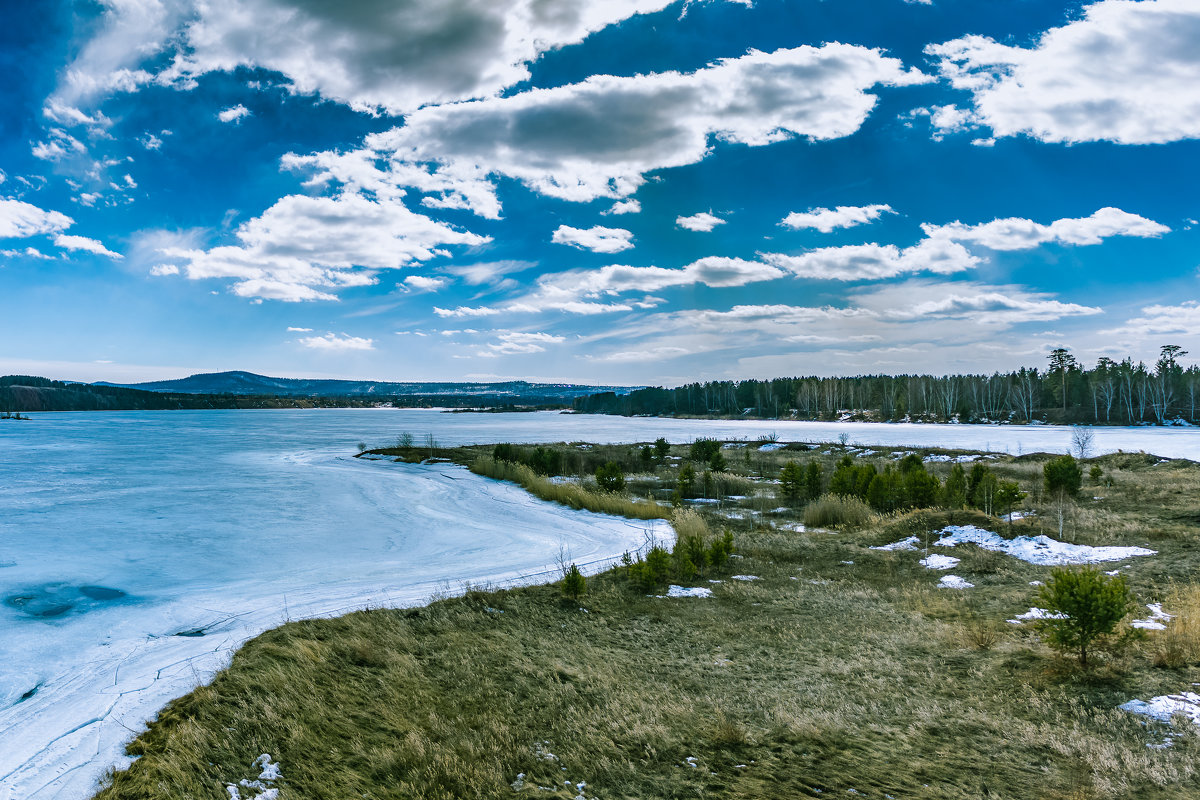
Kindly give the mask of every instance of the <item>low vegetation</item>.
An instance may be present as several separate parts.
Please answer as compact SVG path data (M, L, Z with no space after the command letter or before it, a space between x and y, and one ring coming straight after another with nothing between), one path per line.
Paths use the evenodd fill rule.
M280 798L440 798L521 796L575 798L790 797L1132 799L1195 798L1200 780L1200 736L1187 724L1162 748L1166 727L1118 709L1127 700L1181 692L1200 682L1200 552L1196 548L1200 465L1123 452L1079 461L1084 475L1099 466L1102 480L1071 498L1050 485L1047 454L979 459L958 452L885 450L755 442L664 444L435 447L433 453L576 508L672 519L677 541L652 542L607 572L587 576L568 563L555 584L503 590L475 587L420 609L370 609L341 618L290 623L250 641L214 681L173 702L130 747L139 758L97 795L104 800L227 799L226 785L246 776L250 761L266 752L281 765ZM939 588L942 573L919 564L925 553L871 549L915 536L920 550L946 525L977 525L1007 536L1058 533L1060 507L1064 538L1085 545L1141 545L1159 553L1092 570L1039 566L969 543L942 552L960 559L953 569L972 589ZM1070 609L1081 622L1080 606L1097 610L1083 646L1072 632L1008 622L1032 607ZM429 458L431 447L409 441L368 454L410 460ZM1150 602L1174 616L1161 631L1130 627ZM618 466L625 487L601 491L597 470ZM712 596L666 597L672 584ZM1001 523L1010 506L1023 515Z

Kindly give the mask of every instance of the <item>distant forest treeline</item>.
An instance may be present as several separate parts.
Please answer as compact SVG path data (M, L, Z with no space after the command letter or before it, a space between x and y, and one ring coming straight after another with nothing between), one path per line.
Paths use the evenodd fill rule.
M1176 345L1165 345L1155 365L1101 358L1093 369L1085 369L1065 348L1052 351L1047 369L1029 368L989 375L871 375L852 377L798 377L767 380L722 381L688 384L671 389L645 388L621 397L609 392L578 398L572 406L578 412L632 415L792 418L811 420L854 419L888 421L1030 422L1035 421L1075 424L1169 424L1179 421L1196 422L1200 395L1200 368L1194 365L1184 368L1177 361L1188 353Z
M259 409L268 408L330 408L334 407L367 408L382 405L416 408L441 407L477 407L516 408L512 395L457 395L353 396L292 396L178 393L147 391L107 385L67 383L34 376L1 376L0 381L0 412L90 411L99 410ZM533 405L549 406L534 400Z

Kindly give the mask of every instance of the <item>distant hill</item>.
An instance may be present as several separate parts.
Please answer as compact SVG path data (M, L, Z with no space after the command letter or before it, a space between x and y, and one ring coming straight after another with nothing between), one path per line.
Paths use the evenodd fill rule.
M395 396L511 398L513 403L546 402L570 403L574 398L606 391L624 395L638 387L619 387L570 384L545 384L520 381L498 382L408 382L277 378L243 371L230 371L217 373L198 374L179 379L131 384L100 383L95 385L116 386L147 391L186 394L219 394L324 397L357 397L368 396L379 398Z
M601 391L627 393L632 387L605 387L564 384L537 384L520 381L492 383L379 382L272 378L245 372L228 372L192 376L177 380L128 385L105 383L88 384L59 381L33 376L0 376L0 412L273 408L366 407L391 404L400 407L513 408L568 407L575 398Z

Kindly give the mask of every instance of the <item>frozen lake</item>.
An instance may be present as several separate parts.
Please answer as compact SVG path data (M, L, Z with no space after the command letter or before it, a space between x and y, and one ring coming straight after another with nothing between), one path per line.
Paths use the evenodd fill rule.
M579 562L601 562L642 544L649 524L572 511L534 500L512 486L486 481L452 465L412 466L353 459L357 441L385 446L406 430L420 442L431 431L442 444L484 442L692 440L699 436L752 439L775 432L782 441L833 441L844 431L852 444L938 446L1008 452L1067 451L1070 429L1050 427L665 420L556 414L446 414L428 410L375 410L122 412L43 414L31 421L0 424L0 800L87 797L106 768L122 762L122 746L163 703L208 679L238 643L289 618L335 614L367 606L406 605L472 583L544 579L562 546ZM1125 449L1200 460L1200 429L1097 428L1096 452Z

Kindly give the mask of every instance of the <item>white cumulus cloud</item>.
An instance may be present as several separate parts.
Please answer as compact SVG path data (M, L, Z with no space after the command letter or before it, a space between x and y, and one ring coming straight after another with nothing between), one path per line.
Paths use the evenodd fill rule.
M420 275L412 275L404 278L404 285L412 289L426 291L433 291L446 285L447 281L445 278L435 277Z
M725 224L726 220L706 212L702 212L689 216L680 216L676 218L676 225L682 228L693 231L702 232L711 232L717 225Z
M878 280L919 272L949 274L969 269L980 263L980 259L970 254L961 244L948 240L924 239L911 247L902 249L892 244L882 245L874 243L814 249L798 255L766 253L761 256L765 262L802 278L843 281Z
M221 122L226 123L235 122L243 118L250 116L252 112L243 105L239 104L222 110L216 116Z
M24 238L37 235L55 233L65 229L73 224L73 219L59 212L43 210L37 206L18 200L0 198L0 238Z
M1025 218L1005 218L970 226L959 222L943 225L923 224L922 229L928 237L977 244L993 250L1007 251L1028 249L1050 242L1072 245L1095 245L1112 236L1157 237L1170 232L1170 228L1147 218L1112 207L1104 207L1085 218L1063 218L1048 224L1040 224Z
M189 279L236 278L233 291L240 296L293 301L337 299L328 289L374 284L376 270L399 268L447 254L443 245L481 245L490 239L460 230L408 210L399 199L382 197L373 200L353 193L333 197L284 196L259 217L242 224L236 233L239 244L202 249L165 248L162 253L184 263Z
M638 14L659 11L672 0L611 0L601 3L582 3L566 0L358 0L351 4L292 0L196 0L194 18L179 32L180 47L171 66L157 77L162 82L188 83L209 72L231 72L241 66L281 72L294 92L315 93L358 110L405 114L424 106L491 96L529 77L528 64L547 51L581 41L591 33Z
M616 253L632 248L632 232L624 229L595 226L588 229L581 229L562 225L552 234L552 242L568 245L598 253Z
M1194 0L1104 0L1085 6L1080 18L1045 32L1031 48L1002 44L986 36L971 35L925 48L940 60L939 71L952 85L972 93L971 121L989 127L996 136L1027 135L1046 142L1110 141L1122 144L1161 143L1200 137L1200 5Z
M645 182L646 172L697 163L710 154L716 141L759 147L797 137L823 141L847 136L858 130L878 100L870 89L925 82L928 77L871 48L833 43L817 47L805 46L725 59L691 73L668 72L624 77L597 74L578 84L521 92L512 96L423 108L409 115L401 127L367 137L366 146L380 156L391 156L395 180L414 186L442 177L448 185L485 182L494 174L519 180L538 193L573 201L628 198Z
M628 199L616 202L608 209L600 213L604 215L618 215L640 213L642 209L640 201L633 199Z
M872 222L878 219L884 214L895 213L891 206L886 204L874 204L865 206L839 206L834 209L822 208L812 208L805 212L792 212L780 222L780 225L794 229L812 228L827 234L837 228L847 228Z

